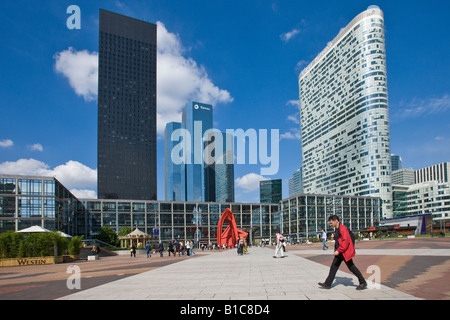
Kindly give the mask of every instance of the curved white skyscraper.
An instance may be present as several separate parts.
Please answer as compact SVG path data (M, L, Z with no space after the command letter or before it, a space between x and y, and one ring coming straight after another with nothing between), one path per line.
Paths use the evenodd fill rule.
M377 6L371 6L365 11L356 16L299 75L299 93L302 149L303 192L308 193L365 196L379 196L382 200L382 218L392 217L392 206L389 121L384 24L384 14Z

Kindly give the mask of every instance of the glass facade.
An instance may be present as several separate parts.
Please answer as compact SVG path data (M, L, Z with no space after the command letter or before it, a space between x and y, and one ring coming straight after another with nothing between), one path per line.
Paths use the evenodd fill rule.
M82 203L69 192L59 181L54 178L40 177L22 176L0 175L0 232L4 232L10 230L17 231L35 225L43 227L50 230L57 230L62 231L70 235L86 235L86 211Z
M216 159L216 163L214 164L215 176L215 202L235 202L234 179L234 139L233 135L221 132L219 133L222 137L222 150L217 150L220 145L216 144L216 151L215 155ZM220 151L220 156L217 151Z
M156 25L100 9L99 38L98 130L98 192L99 198L157 200L157 168L156 149L157 139L156 116Z
M88 234L95 235L104 226L108 226L117 232L125 227L133 228L137 227L142 231L148 234L156 235L155 241L161 240L166 242L175 238L184 241L188 239L210 244L217 242L217 227L221 214L227 207L233 211L238 228L249 233L256 244L263 238L269 239L274 236L276 231L280 230L280 224L278 204L250 204L191 202L158 202L148 201L144 202L119 200L114 201L85 199L81 200L87 209L88 213Z
M260 202L263 203L279 203L282 199L282 181L281 179L277 179L275 180L270 180L260 181Z
M297 241L303 238L317 235L322 229L329 230L328 217L334 214L338 215L342 223L350 230L356 231L363 230L367 230L368 227L377 226L380 220L381 204L380 198L321 195L305 195L301 195L282 200L280 204L280 211L282 230L283 234L290 237L293 241Z
M186 130L190 135L190 140L186 138L186 144L190 144L190 147L184 148L192 152L186 152L185 166L186 201L215 201L215 187L214 167L205 164L203 156L203 152L205 147L205 143L203 139L205 132L213 128L213 113L211 105L195 102L191 102L186 105L182 115L182 121Z
M303 193L366 196L378 196L382 199L383 217L392 217L391 163L386 60L383 11L376 7L371 7L354 18L302 72L299 77L299 95L302 143Z
M171 122L166 125L165 132L165 199L168 201L186 201L185 180L185 163L177 163L173 161L172 156L172 152L174 151L174 147L180 142L176 141L172 141L172 134L177 130L183 128L183 123ZM176 156L180 157L182 155L178 154ZM184 140L186 137L182 135Z

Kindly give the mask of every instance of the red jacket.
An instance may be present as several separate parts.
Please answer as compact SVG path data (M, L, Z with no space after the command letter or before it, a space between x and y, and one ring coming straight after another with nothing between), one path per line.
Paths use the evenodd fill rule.
M343 254L345 261L349 261L351 259L355 256L355 249L348 230L342 223L340 223L339 228L339 236L337 240L338 240L339 245L337 249L338 252Z

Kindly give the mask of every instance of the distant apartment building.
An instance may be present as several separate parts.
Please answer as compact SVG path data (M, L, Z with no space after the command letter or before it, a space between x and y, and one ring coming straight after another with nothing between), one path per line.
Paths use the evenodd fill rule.
M303 184L303 193L381 197L382 202L382 217L392 217L391 163L389 118L384 19L383 13L377 6L371 6L365 11L356 16L299 75L299 90Z
M419 183L431 181L449 182L450 176L450 162L444 162L439 164L416 170L415 175L415 183Z
M450 221L450 198L449 163L447 162L416 170L413 173L415 177L415 182L408 185L393 184L393 209L394 217L397 217L426 214L431 214L433 222L446 221ZM411 172L407 171L409 176L408 181L411 181Z
M302 168L300 168L293 174L292 178L289 179L289 197L291 197L302 194L303 193L302 184Z
M412 169L408 169L404 168L406 169L400 169L393 171L392 172L392 185L410 185L414 184L415 171Z

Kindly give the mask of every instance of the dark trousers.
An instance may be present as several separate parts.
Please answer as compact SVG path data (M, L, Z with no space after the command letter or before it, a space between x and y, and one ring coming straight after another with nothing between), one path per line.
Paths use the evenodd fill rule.
M349 261L345 261L345 260L342 254L340 253L339 255L335 256L334 257L332 264L330 268L329 274L324 284L331 285L340 266L342 262L343 261L344 261L350 271L357 277L360 284L364 284L366 282L364 278L359 270L355 265L351 258Z

